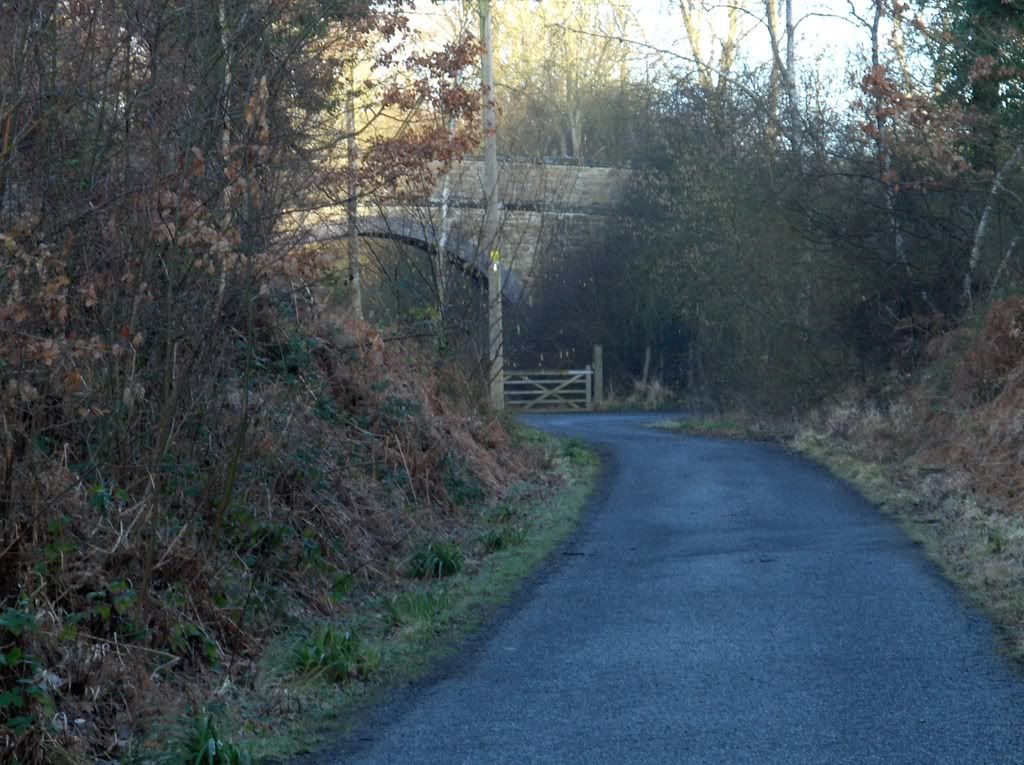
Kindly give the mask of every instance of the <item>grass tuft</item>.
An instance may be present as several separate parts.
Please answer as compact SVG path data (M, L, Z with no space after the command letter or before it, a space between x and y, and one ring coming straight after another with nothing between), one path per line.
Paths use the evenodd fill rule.
M416 550L411 557L408 564L407 572L410 577L422 579L433 578L441 578L458 573L464 568L465 562L464 555L457 544L449 540L439 540L430 542Z
M590 465L596 464L597 457L582 440L571 438L565 440L562 445L562 456L572 467L584 467Z
M387 608L388 616L395 627L415 628L433 627L439 620L441 616L451 605L451 597L444 593L432 592L428 590L414 590L391 597L387 601Z
M526 536L526 530L520 527L504 527L506 528L493 529L485 533L480 540L485 553L491 553L515 547L523 543Z
M159 759L160 765L251 765L253 760L249 751L238 746L222 737L218 731L213 717L207 709L201 707L186 723L184 732L171 743L167 750Z
M380 666L380 654L362 641L357 634L350 630L343 630L329 625L318 630L298 643L293 651L293 665L295 670L302 674L322 677L336 683L344 683L357 678L365 679L373 675Z

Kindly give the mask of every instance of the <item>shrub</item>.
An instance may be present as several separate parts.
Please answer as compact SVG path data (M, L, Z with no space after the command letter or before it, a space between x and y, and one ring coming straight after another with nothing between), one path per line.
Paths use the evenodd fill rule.
M993 304L986 318L984 326L972 347L968 350L954 376L956 390L962 402L970 404L992 400L1003 388L1011 371L1024 362L1024 298L1010 298Z

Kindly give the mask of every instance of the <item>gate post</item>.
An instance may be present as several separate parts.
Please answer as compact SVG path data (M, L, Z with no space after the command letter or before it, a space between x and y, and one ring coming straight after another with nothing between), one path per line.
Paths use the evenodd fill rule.
M594 384L594 401L598 404L602 403L604 399L603 390L603 380L604 376L603 371L603 346L600 344L595 344L593 350L593 354L594 376L593 380Z

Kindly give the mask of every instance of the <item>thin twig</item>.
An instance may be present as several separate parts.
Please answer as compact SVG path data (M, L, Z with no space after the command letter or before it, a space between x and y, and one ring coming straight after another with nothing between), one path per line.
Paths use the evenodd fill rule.
M172 542L167 547L164 553L155 567L154 570L159 570L166 561L188 527L189 523L186 521Z
M412 494L413 500L415 504L419 505L418 497L411 472L399 438L395 435L395 441L405 470Z

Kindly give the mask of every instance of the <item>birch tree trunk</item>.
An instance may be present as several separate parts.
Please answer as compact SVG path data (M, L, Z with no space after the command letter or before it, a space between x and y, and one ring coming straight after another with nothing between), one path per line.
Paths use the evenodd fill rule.
M769 79L767 131L768 146L773 156L780 130L779 119L779 101L780 73L777 63L773 60Z
M697 67L698 79L701 87L707 92L711 92L713 88L709 66L702 54L702 45L700 35L700 13L694 6L692 0L679 0L679 5L684 27L694 60Z
M744 6L744 0L736 0L728 8L727 34L722 43L718 68L719 70L717 91L720 96L724 96L728 82L727 81L735 60L738 45L739 23L740 13Z
M224 60L224 74L221 84L220 100L222 112L221 157L225 170L230 165L231 157L230 91L233 83L233 55L227 29L227 15L226 0L219 0L218 9L218 22L220 30L221 54ZM218 258L218 288L212 317L219 317L222 309L226 286L227 273L224 258ZM221 200L223 211L221 222L223 232L227 234L232 224L232 216L231 212L233 184L227 183L226 178Z
M691 0L678 0L684 28L696 68L700 87L708 94L724 95L738 46L739 19L745 5L745 0L735 0L728 8L726 34L723 40L712 36L712 42L720 45L717 61L713 52L705 56L701 37L703 24L703 11Z
M445 268L447 261L447 245L450 233L451 172L450 167L445 173L443 177L441 197L441 214L440 233L434 262L435 276L435 288L438 316L443 325L447 296L447 289ZM448 124L449 141L453 140L457 125L455 117L450 117Z
M1024 145L1020 145L999 169L993 181L984 210L976 228L971 251L964 278L962 292L964 303L970 308L972 304L974 274L980 261L983 246L991 220L992 215L999 192L1003 190L1006 177L1014 171L1024 157Z
M1000 281L1019 243L1022 234L1019 230L1013 237L1006 250L990 286L989 295L989 300L993 299Z
M792 0L785 0L785 62L782 55L782 41L780 37L778 0L765 0L766 24L769 34L773 63L773 72L785 96L786 101L785 116L785 132L797 156L801 155L803 142L801 109L798 98L799 94L796 78L795 25L793 14Z

